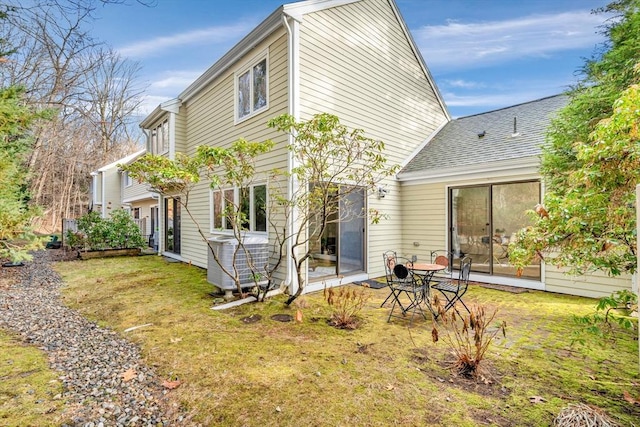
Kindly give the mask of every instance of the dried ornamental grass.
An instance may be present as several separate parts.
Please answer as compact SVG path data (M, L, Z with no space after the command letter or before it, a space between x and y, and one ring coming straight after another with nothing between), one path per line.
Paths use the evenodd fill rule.
M492 325L498 310L495 310L489 314L482 305L471 306L469 316L461 316L453 309L445 312L442 307L442 303L435 296L433 304L437 308L438 318L442 323L445 334L440 334L435 322L432 331L432 341L437 342L441 338L450 348L455 358L451 366L461 375L468 377L478 377L480 373L480 364L494 339L500 332L504 337L506 333L506 322L503 321Z
M617 427L618 425L599 409L591 407L585 404L580 403L576 404L570 404L562 410L558 416L554 420L553 425L557 427Z
M332 288L325 288L324 292L324 296L328 305L332 307L333 312L329 320L329 324L337 328L344 329L357 329L359 325L359 314L370 296L362 289L358 291L352 288L346 287L340 287L337 291Z

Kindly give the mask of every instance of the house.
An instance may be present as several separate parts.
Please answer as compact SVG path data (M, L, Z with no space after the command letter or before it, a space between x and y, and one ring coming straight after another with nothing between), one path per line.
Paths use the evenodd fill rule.
M311 0L282 5L174 99L160 105L140 123L148 137L148 151L173 158L178 151L192 155L198 146L204 144L227 146L240 137L257 141L272 139L277 147L258 161L258 172L289 168L288 136L267 128L267 120L287 112L299 119L307 119L316 113L327 112L337 115L348 128L364 128L368 137L385 141L389 163L401 164L426 138L450 119L441 96L393 0ZM341 224L357 232L340 234L338 227L330 227L320 239L327 244L326 254L317 253L323 262L323 268L310 270L307 291L322 289L325 282L330 285L349 281L383 275L380 253L391 247L400 247L402 219L400 185L394 178L384 183L387 192L385 198L363 195L357 203L386 212L390 219L378 225L370 225L360 218L360 223ZM208 248L198 233L194 220L213 238L227 235L220 205L228 196L238 200L241 196L236 188L224 189L224 196L209 189L207 182L202 182L191 192L189 203L193 218L186 218L177 199L163 197L160 202L160 251L163 255L208 268ZM266 178L252 186L247 202L251 207L250 236L267 237L266 221L257 218L253 207L269 190ZM291 275L283 270L281 279L293 287ZM346 254L341 248L349 248L349 262L341 262Z
M516 269L508 264L508 246L516 231L530 224L530 219L524 212L534 208L541 200L544 188L539 171L540 146L545 142L545 135L552 118L569 101L565 95L558 95L476 115L451 120L426 141L404 166L397 176L401 184L403 219L403 252L428 259L430 248L445 248L460 256L470 256L473 262L471 280L593 297L607 296L615 291L632 287L629 275L614 278L599 274L579 277L567 276L564 270L539 262L524 269L521 276L516 275Z
M314 258L322 262L322 268L314 266L307 271L306 291L384 275L381 253L393 248L403 255L429 259L429 250L444 249L473 256L473 280L596 297L631 286L628 277L614 279L598 276L572 278L547 265L530 265L519 278L506 262L507 244L517 226L525 223L524 211L539 202L543 188L538 170L541 143L551 116L567 102L563 96L551 97L487 113L453 120L393 0L308 0L283 5L277 9L175 98L161 104L139 124L147 136L147 151L173 159L179 151L192 156L200 145L228 146L239 138L257 141L274 140L276 149L258 159L258 175L265 178L253 183L248 194L241 194L236 187L212 192L207 182L200 182L190 194L188 217L176 197L159 197L156 203L147 190L126 187L122 202L149 209L159 254L205 268L212 267L208 259L208 246L199 233L198 223L209 239L230 237L222 214L225 200L243 201L250 208L249 237L269 240L267 221L256 207L268 197L270 184L265 173L274 168L291 169L292 161L286 147L289 137L267 128L267 120L287 112L302 121L322 112L336 114L347 127L366 129L366 136L384 141L389 164L403 164L402 172L382 183L383 191L378 196L363 194L357 204L384 212L388 218L376 225L357 218L326 230ZM297 285L289 263L278 278L293 290Z
M92 177L92 183L90 191L91 209L100 213L102 218L108 218L115 209L125 209L129 211L140 228L143 235L147 239L152 236L157 222L158 196L149 192L145 184L137 182L129 177L127 172L122 171L118 165L131 163L147 152L145 148L105 166L91 173Z

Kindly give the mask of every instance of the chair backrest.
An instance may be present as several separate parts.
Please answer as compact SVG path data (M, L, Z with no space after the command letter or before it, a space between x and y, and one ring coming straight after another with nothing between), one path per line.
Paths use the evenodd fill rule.
M469 256L462 258L460 266L458 282L458 289L466 289L468 286L472 260Z
M397 256L395 251L387 251L383 253L383 260L385 268L385 272L387 283L389 283L394 280L394 276L393 272L395 267L397 263Z
M436 250L431 252L431 263L435 264L444 265L446 269L438 272L434 275L437 277L442 277L451 278L453 273L453 253L445 250Z

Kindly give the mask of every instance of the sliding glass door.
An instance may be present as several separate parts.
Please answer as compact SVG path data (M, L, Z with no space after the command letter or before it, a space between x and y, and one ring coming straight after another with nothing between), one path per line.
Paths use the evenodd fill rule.
M508 246L517 231L531 224L526 212L540 202L540 184L536 181L528 181L453 188L450 189L449 198L450 203L449 210L450 249L457 257L470 256L472 260L472 271L500 276L516 276L516 269L508 264ZM522 278L540 280L540 263L536 262L523 270Z
M328 218L328 222L322 234L313 237L309 243L311 247L312 256L308 264L310 281L314 281L346 274L365 271L365 193L364 189L357 189L347 195L339 201L334 201ZM311 221L310 230L317 230L319 223Z

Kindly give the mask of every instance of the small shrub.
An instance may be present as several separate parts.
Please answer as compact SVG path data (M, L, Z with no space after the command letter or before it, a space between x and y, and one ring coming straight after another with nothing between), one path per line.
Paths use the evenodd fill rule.
M112 212L110 218L102 218L99 213L94 211L84 215L77 221L78 229L77 233L67 232L68 244L72 247L81 247L86 250L101 250L109 248L116 249L123 249L144 247L145 243L138 227L129 213L122 209L117 209Z
M450 347L454 356L452 367L459 374L466 377L478 378L480 371L480 365L490 345L499 332L506 337L506 322L502 322L492 325L497 313L497 309L488 315L483 305L470 306L470 313L466 316L460 316L454 309L447 312L441 312L437 320L442 320L442 328L445 333L441 334L438 329L436 321L432 330L432 338L435 343L441 339ZM437 307L442 307L436 295L433 302Z
M359 314L371 295L366 293L365 289L358 290L346 287L341 287L337 290L325 287L324 292L324 296L328 304L334 310L329 320L329 324L337 328L344 329L357 329L360 323L360 319Z

